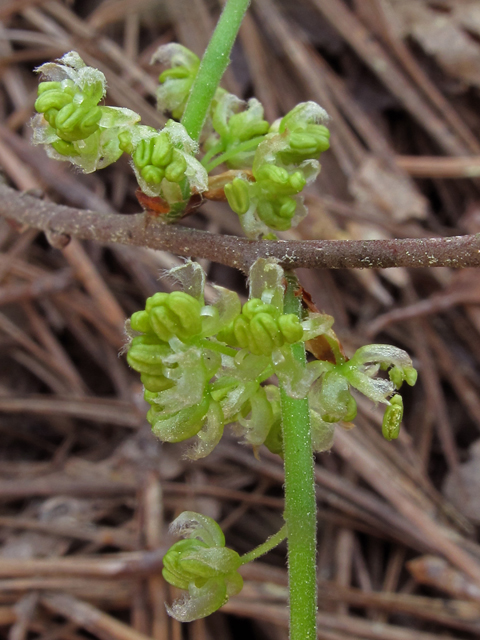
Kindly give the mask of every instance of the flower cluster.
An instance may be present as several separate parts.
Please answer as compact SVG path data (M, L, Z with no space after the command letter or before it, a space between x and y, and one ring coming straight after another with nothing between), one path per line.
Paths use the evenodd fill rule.
M196 437L196 444L189 454L193 459L208 455L220 440L226 425L231 424L255 449L264 444L276 453L281 453L279 388L266 382L275 374L290 397L309 398L314 449L320 452L331 447L335 424L349 422L356 416L356 402L350 390L354 388L373 400L387 405L384 431L391 440L399 427L403 411L395 393L405 379L408 384L415 384L416 374L408 355L400 349L385 345L369 345L358 350L349 361L338 352L335 363L316 359L304 367L293 357L291 345L331 333L332 317L311 312L302 321L294 315L283 313L283 271L274 261L260 259L253 265L250 275L250 299L242 306L236 293L216 286L218 297L213 305L205 305L203 294L205 276L199 264L190 262L169 272L183 284L185 290L156 294L148 299L144 310L134 313L130 322L132 336L127 357L130 366L141 374L146 401L151 405L147 417L156 435L166 442L177 442ZM379 370L389 370L389 379L378 377Z
M257 148L253 159L252 172L253 180L246 176L235 178L225 189L225 194L232 209L239 215L244 229L249 237L257 237L262 234L266 235L269 229L284 231L297 224L307 214L300 192L315 179L321 169L318 159L321 153L329 148L329 130L323 125L318 123L326 120L326 112L313 101L298 105L280 121L274 124Z
M208 173L222 163L234 170L225 181L224 195L233 211L238 214L245 233L251 238L276 237L272 232L286 230L299 223L306 213L301 194L304 188L316 178L320 170L319 157L329 146L329 131L324 125L328 114L313 101L299 104L283 118L270 125L264 118L264 111L260 102L253 97L247 103L219 87L212 102L202 137L203 158L201 162L196 158L200 146L191 139L183 125L170 119L161 131L140 123L140 116L132 110L101 105L106 92L105 76L97 69L87 66L76 52L71 51L56 62L46 63L37 69L44 79L39 85L35 108L38 113L32 122L34 143L44 145L49 157L69 161L88 173L114 163L124 152L132 156L132 166L142 192L149 197L160 197L168 204L170 215L162 218L169 223L182 215L191 195L208 192ZM170 66L159 76L158 107L177 119L181 118L200 65L199 57L181 45L172 43L158 48L151 61Z
M208 175L195 156L199 149L180 123L169 121L162 131L140 124L140 116L131 110L98 105L106 93L106 82L103 73L86 65L76 52L69 52L57 62L44 64L37 69L46 80L39 85L35 108L38 114L32 121L34 144L44 144L49 156L61 160L68 160L88 173L104 167L114 162L125 152L132 156L132 165L142 191L149 196L161 196L171 205L187 200L191 193L200 193L208 189Z
M99 106L99 102L105 97L106 85L104 74L96 69L87 66L76 52L66 53L57 63L45 63L37 69L45 80L39 84L35 108L38 114L33 120L33 143L44 145L49 156L61 160L67 160L89 173L115 162L123 154L119 142L119 135L122 131L130 129L140 120L140 116L129 109L103 106Z
M275 373L289 380L290 385L298 390L298 369L288 370L290 344L302 340L308 340L322 333L331 326L333 319L329 316L314 314L302 321L290 314L283 314L283 270L274 263L263 259L255 264L251 274L251 299L242 307L237 294L216 286L218 297L214 304L205 306L203 294L205 275L198 263L189 262L169 272L184 285L184 291L156 294L148 299L144 310L134 313L129 323L133 334L127 356L130 366L140 373L145 389L145 398L151 407L147 416L155 434L164 441L177 442L196 436L196 444L189 455L194 458L204 457L215 447L222 435L226 424L235 424L248 443L257 447L266 441L276 447L273 433L268 441L270 431L279 427L279 390L273 385L261 385Z
M244 230L249 237L270 237L270 231L284 231L299 223L306 213L300 192L316 178L320 170L318 159L322 152L329 148L329 131L322 123L327 120L327 113L314 102L301 103L283 118L270 125L264 118L264 111L260 102L253 97L247 103L219 88L212 104L206 128L207 135L204 144L205 155L202 162L208 170L224 162L229 168L249 171L236 177L225 186L225 195L232 210L238 214ZM199 59L182 45L166 45L159 48L153 59L172 66L161 74L158 104L160 108L180 116L186 104L191 87L199 66Z
M186 538L175 543L164 556L162 575L168 583L180 589L187 591L188 595L174 602L172 607L166 607L170 615L181 622L189 622L196 619L208 616L226 603L229 597L238 594L243 586L242 576L237 571L241 564L240 556L233 550L225 547L225 538L218 524L212 518L193 512L183 512L171 525L170 533L181 535Z

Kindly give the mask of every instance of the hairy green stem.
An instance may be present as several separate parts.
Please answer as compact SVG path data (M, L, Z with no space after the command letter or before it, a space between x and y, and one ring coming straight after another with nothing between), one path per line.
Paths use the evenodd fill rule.
M314 640L316 636L316 505L314 479L313 456L308 399L295 399L290 397L281 389L282 424L284 448L285 486L285 518L288 534L288 551L290 606L290 640ZM292 273L286 273L287 285L284 309L284 313L296 313L300 319L302 315L300 299L294 295L299 282ZM305 366L306 359L303 342L292 345L293 356Z
M198 73L194 81L188 101L181 121L191 138L198 141L213 98L220 81L229 63L230 54L244 15L251 0L227 0L226 4L210 41L202 59Z
M287 526L285 525L276 533L271 536L263 543L249 552L241 556L241 564L243 565L256 559L264 555L277 546L287 537Z

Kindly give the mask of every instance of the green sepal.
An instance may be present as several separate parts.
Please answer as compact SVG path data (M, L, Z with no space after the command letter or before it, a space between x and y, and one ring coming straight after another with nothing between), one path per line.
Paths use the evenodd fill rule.
M180 442L195 436L202 427L204 419L208 410L210 399L206 396L200 404L191 406L172 414L164 414L160 412L162 408L157 409L153 407L147 412L147 420L151 424L153 433L162 440L166 442Z
M147 391L154 393L157 393L173 387L174 383L163 375L154 375L142 373L140 377L142 383Z

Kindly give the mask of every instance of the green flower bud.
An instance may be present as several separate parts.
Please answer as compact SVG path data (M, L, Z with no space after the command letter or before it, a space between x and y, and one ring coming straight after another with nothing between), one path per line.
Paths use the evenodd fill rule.
M250 331L249 323L244 317L240 316L236 318L233 324L233 331L236 344L242 348L249 348L251 352L255 347Z
M136 166L140 169L150 164L151 164L151 159L154 141L152 137L149 139L142 139L138 144L133 155L133 161Z
M280 206L278 209L278 216L283 219L290 221L294 217L297 207L297 202L293 198L285 197L280 200Z
M34 106L35 110L40 113L44 113L50 109L54 108L58 110L71 103L73 99L71 95L62 91L51 90L43 92L36 100Z
M154 393L157 393L173 387L174 383L163 375L155 375L144 373L142 373L140 377L142 383L147 391Z
M299 318L294 314L284 314L279 317L277 321L281 332L283 336L288 343L292 344L299 341L303 339L303 327L301 326Z
M55 151L62 155L66 156L71 157L79 155L79 153L71 142L68 142L61 139L51 142L51 145Z
M151 332L152 328L151 327L148 314L145 310L141 310L133 313L130 319L130 324L133 331L138 331L144 333Z
M180 589L188 590L189 584L199 576L193 576L182 567L180 559L188 553L208 548L208 545L199 540L188 539L178 541L172 545L164 556L162 574L165 580L170 584Z
M62 83L57 81L47 81L43 82L40 82L38 86L37 92L39 96L47 91L53 91L51 90L61 91L62 89Z
M56 116L55 123L58 135L63 139L71 142L79 140L84 140L98 129L98 123L102 116L102 111L100 107L93 107L86 105L79 106L71 103L63 107Z
M133 152L133 148L132 137L130 131L121 131L118 135L119 147L122 151L131 155Z
M281 231L286 231L291 227L290 218L286 218L280 217L274 207L273 203L267 200L258 202L257 213L259 217L268 227Z
M390 380L394 383L396 389L400 389L405 380L409 386L414 386L417 380L418 374L415 368L411 367L394 366L388 371Z
M162 133L154 139L151 161L152 164L158 167L165 167L171 163L173 158L173 147L166 133Z
M398 438L401 423L403 416L403 400L401 396L397 394L391 398L389 406L386 408L383 419L382 426L382 433L385 439L389 441Z
M256 171L255 175L257 182L267 180L279 185L283 185L288 183L289 177L288 171L286 169L270 164L264 164Z
M289 143L292 148L297 150L301 150L309 154L315 153L317 146L317 142L315 138L310 134L303 131L297 132L292 132L289 138Z
M269 124L267 121L260 119L252 118L251 113L252 109L247 109L247 110L231 116L228 122L228 125L230 137L241 142L258 136L265 135L269 129Z
M288 182L296 194L302 191L306 184L306 180L302 172L298 171L289 176Z
M404 379L403 371L400 367L394 366L389 370L388 374L390 379L393 383L395 385L396 389L400 389L403 383Z
M183 79L187 78L191 75L191 71L185 67L176 67L164 70L159 76L159 83L164 83L168 78L175 79Z
M281 346L283 342L277 323L272 316L267 313L259 313L254 316L250 323L250 331L255 344L255 350L251 352L257 355L270 355L275 347Z
M242 314L249 319L251 319L258 313L267 313L273 316L278 315L278 311L273 305L264 303L260 298L252 298L243 305L242 310Z
M202 328L201 317L201 305L195 298L183 292L176 291L169 294L156 294L147 300L147 309L153 330L160 339L166 341L170 340L173 336L177 336L181 340L187 340L192 337L201 333Z
M50 108L52 109L48 109L44 114L44 117L47 122L53 127L55 128L56 124L56 117L59 111L59 110L55 108Z
M140 173L146 182L153 184L160 184L163 179L165 175L164 170L158 167L154 166L150 164L142 168Z
M409 367L404 369L405 380L409 386L414 386L416 383L418 377L418 373L416 369L412 367Z
M162 573L166 581L178 588L188 590L188 596L176 601L168 611L177 620L187 622L209 615L226 603L229 597L240 592L244 583L238 571L242 561L235 551L225 547L225 540L219 525L210 518L191 512L184 512L173 522L170 530L173 534L177 532L188 538L174 544L165 555L163 560L164 566Z
M230 207L238 215L242 215L246 213L250 206L249 188L247 182L240 178L235 178L232 182L225 185L224 192Z
M163 375L164 368L163 365L163 360L169 353L168 347L162 345L148 344L132 341L132 343L127 354L127 362L136 372L152 375Z
M181 182L185 176L185 172L187 168L187 163L182 153L177 149L173 149L173 159L171 163L166 167L165 172L165 177L168 181L172 182L177 183Z

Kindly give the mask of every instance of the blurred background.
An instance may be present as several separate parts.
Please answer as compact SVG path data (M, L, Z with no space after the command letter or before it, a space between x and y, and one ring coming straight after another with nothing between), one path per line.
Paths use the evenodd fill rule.
M118 354L124 344L124 320L156 291L170 288L158 275L181 261L168 253L71 241L63 250L56 239L0 220L0 634L10 640L77 640L94 637L103 640L241 640L287 640L285 545L244 570L245 590L208 619L182 626L166 616L164 602L178 596L161 580L161 556L169 544L168 523L184 509L202 512L220 521L229 545L242 553L257 545L282 525L282 462L263 449L258 459L229 432L210 456L193 464L182 458L184 447L157 443L146 422L140 381ZM388 443L380 435L381 412L364 399L353 431L337 430L333 452L317 455L319 639L432 640L436 638L474 638L480 636L480 396L480 276L476 270L434 269L373 271L300 271L299 277L319 308L335 317L335 328L348 354L367 342L389 342L409 351L420 374L416 388L405 390L406 416L399 441ZM270 122L304 100L317 100L331 115L332 148L322 156L322 174L306 196L310 214L301 227L281 236L294 239L355 239L445 236L480 232L480 7L476 0L253 0L222 84L242 98L260 98ZM0 7L0 167L5 183L58 203L105 212L138 213L133 172L124 159L96 174L82 175L30 145L30 123L38 80L32 69L73 49L105 74L108 84L107 103L136 110L145 124L161 127L165 120L154 108L159 67L148 63L157 46L176 40L202 55L222 5L218 0L2 0ZM242 235L236 216L221 204L209 204L184 224L216 233ZM246 294L244 277L230 268L202 261L209 280Z

